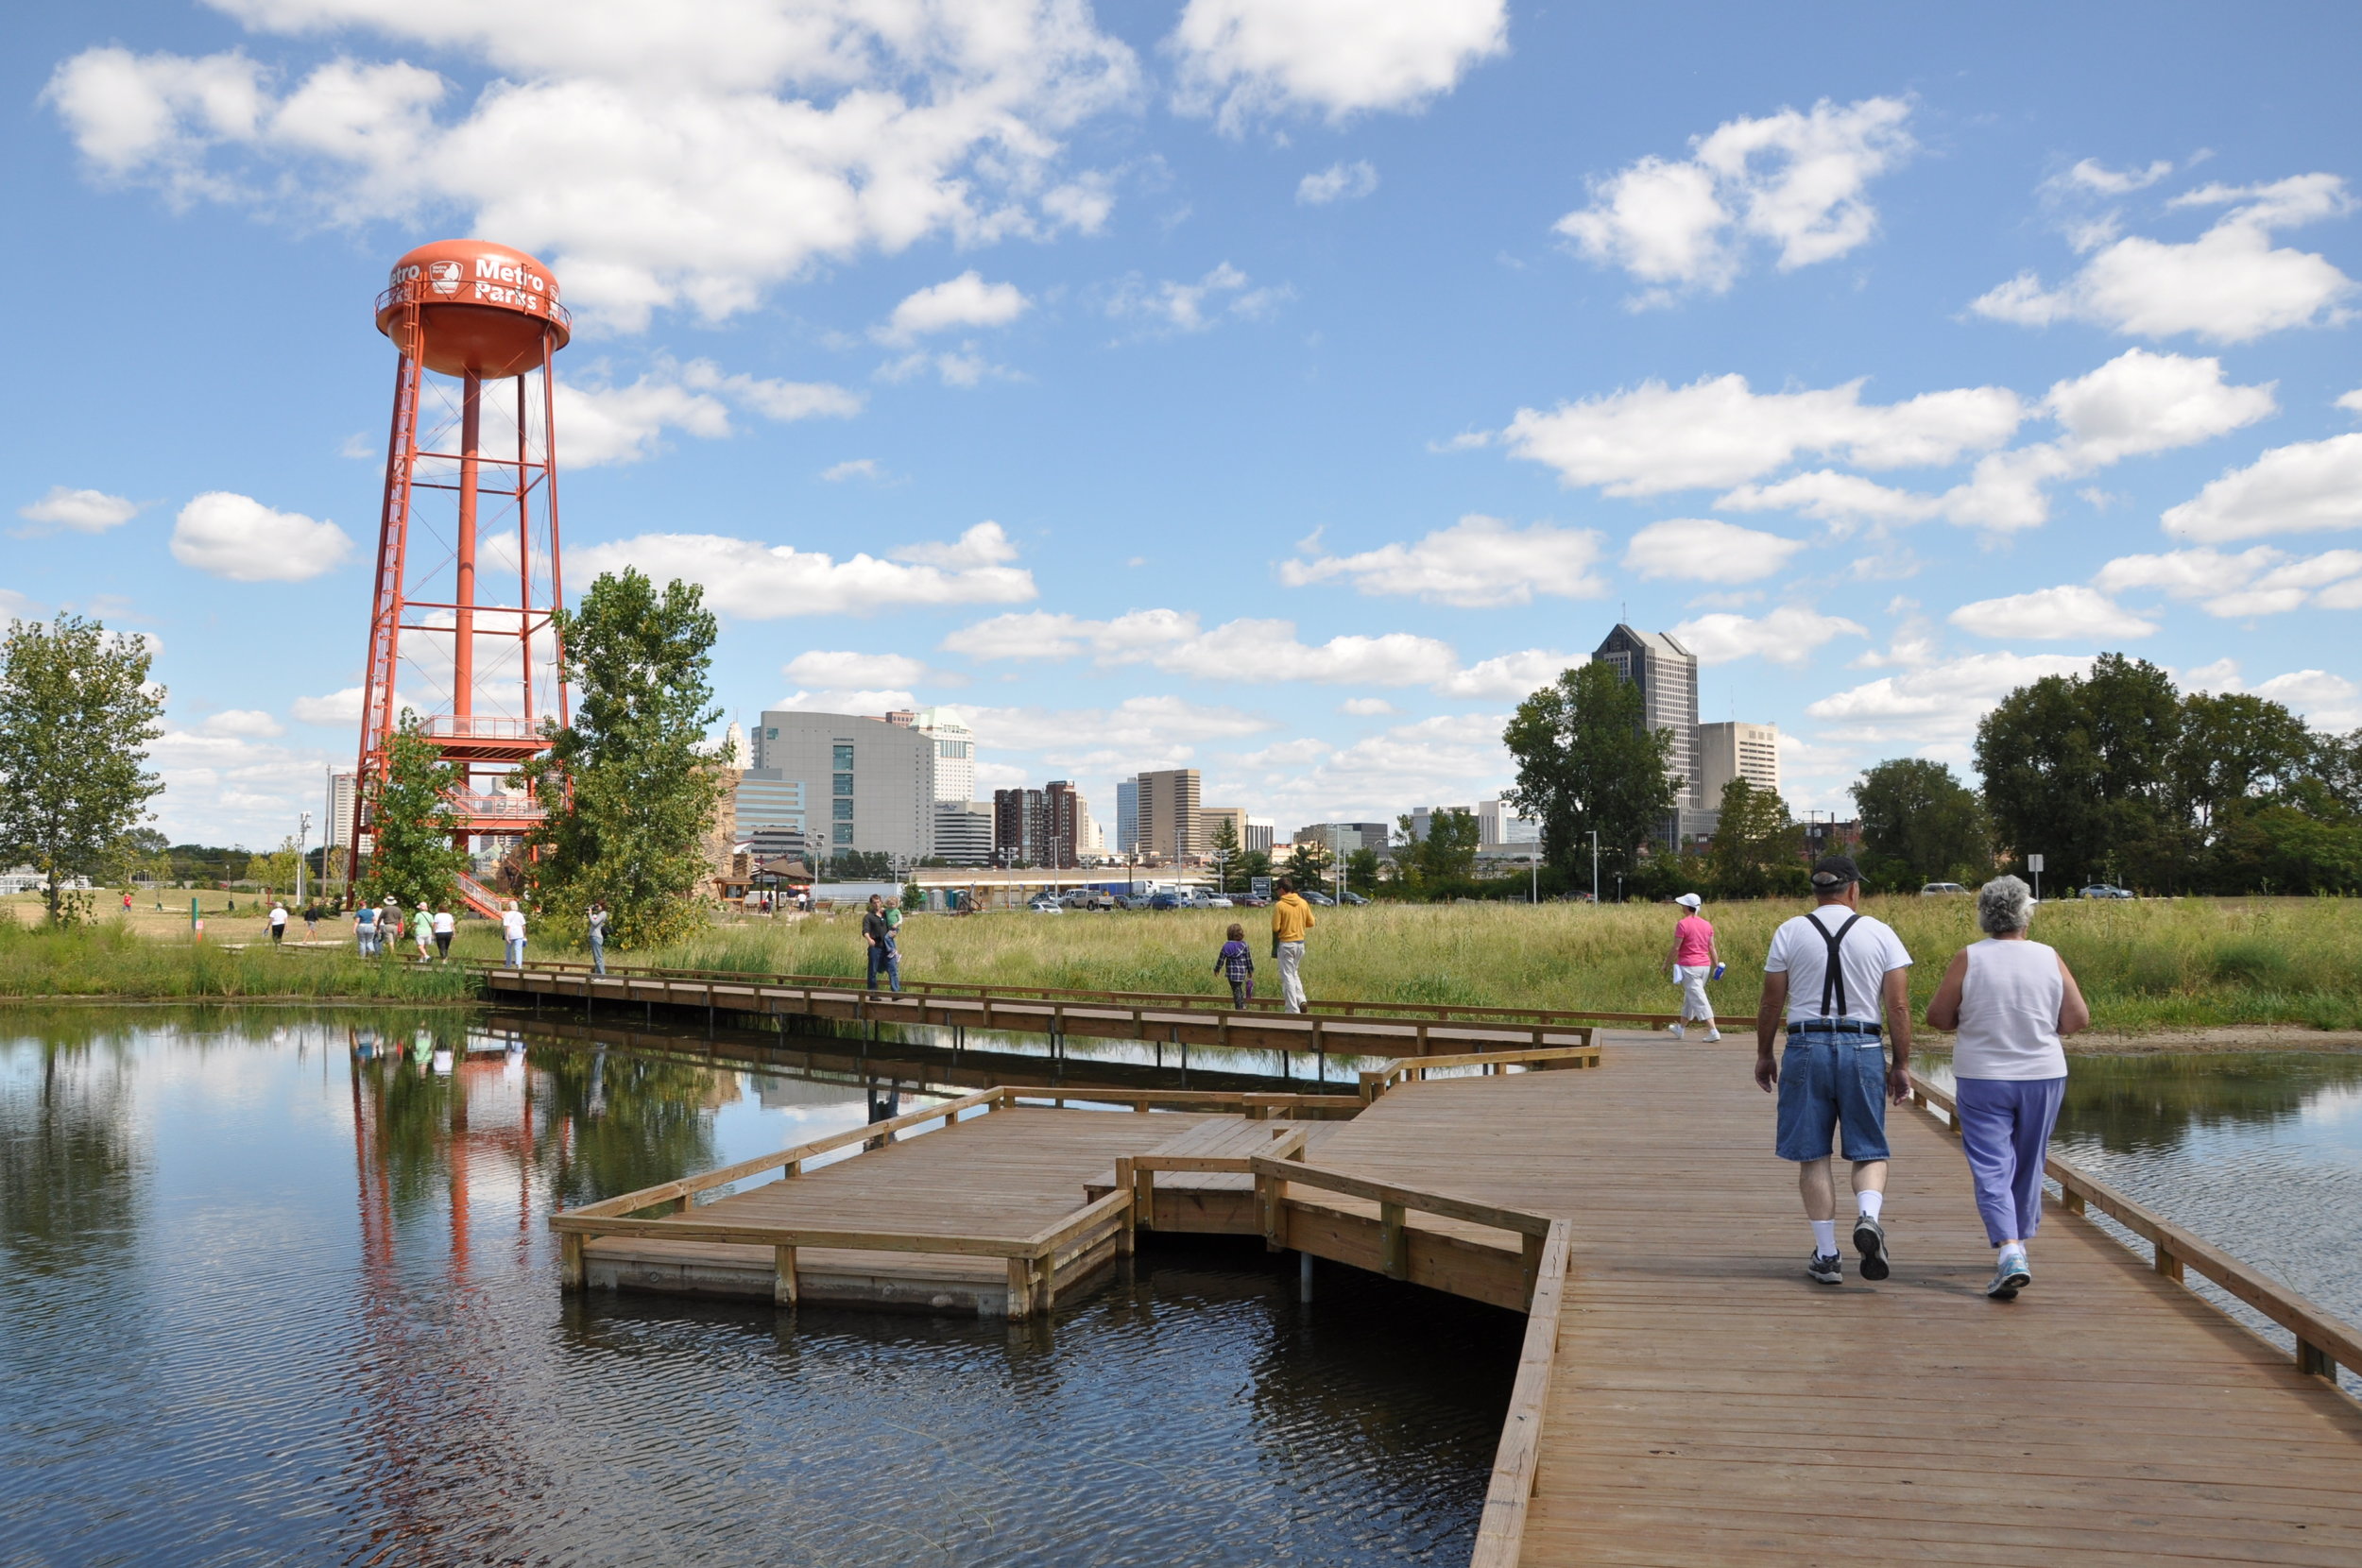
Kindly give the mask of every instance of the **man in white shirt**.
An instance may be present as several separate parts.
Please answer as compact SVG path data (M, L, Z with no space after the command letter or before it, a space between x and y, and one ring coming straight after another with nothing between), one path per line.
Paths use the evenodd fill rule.
M522 970L525 941L525 918L514 899L506 903L502 918L507 966Z
M1885 1280L1891 1270L1881 1217L1889 1154L1884 1127L1886 1103L1908 1098L1910 1029L1908 973L1912 959L1889 926L1859 912L1859 874L1852 858L1836 854L1818 861L1812 872L1816 909L1781 925L1771 945L1756 1025L1755 1080L1766 1092L1777 1091L1776 1154L1800 1166L1800 1192L1815 1239L1806 1273L1821 1284L1840 1284L1843 1272L1836 1240L1832 1141L1841 1128L1843 1154L1852 1164L1857 1215L1853 1234L1864 1279ZM1775 1063L1773 1046L1784 1015L1789 1030L1786 1048Z
M284 905L274 901L267 916L270 939L274 946L280 945L283 938L289 916Z

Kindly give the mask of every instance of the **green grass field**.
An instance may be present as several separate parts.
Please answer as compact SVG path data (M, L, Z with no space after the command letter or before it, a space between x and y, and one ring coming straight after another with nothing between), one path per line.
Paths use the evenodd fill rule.
M2049 903L2038 912L2033 934L2060 948L2084 986L2099 1031L2119 1034L2245 1024L2362 1030L2362 902L2328 898ZM1674 914L1669 906L1459 905L1321 910L1305 972L1315 998L1543 1006L1625 1012L1670 1012L1676 997L1662 966ZM260 923L242 909L235 921L209 916L206 943L192 945L180 930L142 930L110 918L80 931L54 933L0 919L0 995L214 998L313 997L457 1000L471 988L459 971L358 959L343 924L323 923L320 935L344 939L336 950L271 952ZM905 979L1220 995L1211 962L1232 918L1246 928L1265 994L1276 985L1263 911L913 916L903 937ZM850 913L716 924L695 938L654 951L609 951L615 963L854 977L864 970L858 918ZM1969 900L1908 897L1870 900L1914 953L1913 1001L1923 1010L1952 952L1976 937ZM1739 903L1707 907L1731 971L1714 993L1724 1017L1752 1015L1771 931L1802 904ZM454 956L497 961L497 929L476 920L462 923ZM583 957L581 945L537 926L530 951L541 958Z
M2048 903L2037 912L2034 936L2060 948L2092 1001L2097 1029L2114 1033L2257 1023L2362 1029L2362 902L2329 899L2186 900ZM1675 912L1668 906L1462 904L1323 910L1310 938L1307 987L1314 997L1671 1012L1677 997L1663 966ZM1275 987L1264 911L914 916L902 940L906 979L1170 992L1220 992L1211 963L1227 924L1237 918L1258 953L1260 990ZM864 968L857 919L849 915L722 927L656 953L609 956L657 965L854 976ZM1977 938L1970 899L1874 898L1866 907L1894 927L1914 956L1913 1002L1922 1011L1954 951ZM1726 1015L1752 1015L1771 932L1804 904L1737 903L1707 907L1730 971L1715 994Z

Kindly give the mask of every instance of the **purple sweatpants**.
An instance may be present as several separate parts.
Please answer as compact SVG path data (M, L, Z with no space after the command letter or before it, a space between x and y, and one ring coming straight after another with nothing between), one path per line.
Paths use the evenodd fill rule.
M1961 1142L1972 1175L1976 1201L1991 1244L1997 1247L2005 1238L2032 1238L2039 1225L2046 1148L2062 1098L2065 1077L2039 1080L1956 1079L1955 1089Z

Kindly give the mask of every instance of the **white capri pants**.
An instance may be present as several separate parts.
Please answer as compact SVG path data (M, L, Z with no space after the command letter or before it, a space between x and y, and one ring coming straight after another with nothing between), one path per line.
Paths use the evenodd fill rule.
M1706 982L1712 972L1711 965L1680 965L1676 970L1684 988L1680 1017L1686 1022L1694 1020L1712 1023L1714 1016L1706 990Z

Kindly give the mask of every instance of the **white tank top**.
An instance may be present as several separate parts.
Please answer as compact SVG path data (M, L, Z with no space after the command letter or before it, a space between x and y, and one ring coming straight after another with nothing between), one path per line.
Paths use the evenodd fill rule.
M2056 1025L2064 992L2056 950L2031 940L1986 940L1968 946L1959 1027L1954 1046L1953 1069L1956 1077L2020 1081L2063 1078L2068 1068Z

